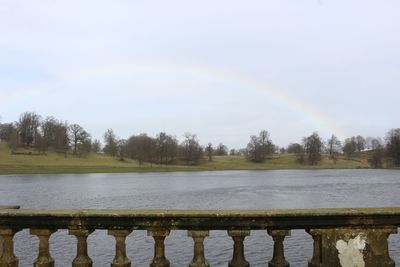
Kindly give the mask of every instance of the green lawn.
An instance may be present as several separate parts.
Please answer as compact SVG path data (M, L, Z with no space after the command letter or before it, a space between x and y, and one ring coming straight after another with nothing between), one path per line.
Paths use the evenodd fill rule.
M144 164L140 167L137 161L128 159L121 161L115 158L100 154L91 154L85 157L81 157L70 155L66 156L51 152L46 155L12 155L10 151L5 143L0 143L0 174L39 173L89 173L130 172L185 171L218 170L243 170L247 169L254 170L277 169L314 169L335 168L339 169L344 168L369 168L366 159L362 156L356 159L348 160L343 157L339 158L336 164L325 157L322 162L315 166L305 165L297 163L294 155L287 154L283 155L276 155L269 159L264 163L256 163L250 162L241 156L226 156L214 157L212 162L204 160L198 166L172 165L156 165Z

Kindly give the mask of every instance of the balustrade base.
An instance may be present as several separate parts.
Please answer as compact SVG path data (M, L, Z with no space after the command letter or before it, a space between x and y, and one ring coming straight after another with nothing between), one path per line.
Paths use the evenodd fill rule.
M386 227L362 228L346 228L324 229L315 229L309 230L309 233L314 236L319 236L319 242L313 245L318 246L317 251L319 251L318 257L314 257L308 264L309 267L318 267L363 266L395 267L394 261L389 257L388 242L388 236L393 233L397 233L397 226L388 226Z
M72 267L92 267L93 263L88 254L87 238L95 230L109 230L109 234L115 237L115 256L110 267L130 267L131 263L126 254L126 238L133 230L147 230L154 240L154 256L149 267L169 267L170 263L166 257L164 240L172 230L188 230L188 234L194 241L192 261L188 267L210 267L205 257L204 240L212 230L226 230L233 241L233 255L228 267L250 267L245 258L244 240L252 230L267 230L274 242L272 259L268 263L268 267L290 267L285 258L284 241L292 229L305 229L313 238L313 254L308 263L308 267L339 267L343 266L374 267L394 267L396 263L389 257L388 239L389 235L397 232L397 228L400 224L400 207L384 208L286 210L231 210L227 211L215 210L205 210L199 211L185 210L26 210L0 209L0 267L18 267L18 259L14 253L14 236L20 229L30 229L30 233L37 236L39 240L39 251L34 267L54 267L54 261L50 254L50 235L58 229L69 229L69 233L77 238L76 256L72 263ZM134 259L132 265L136 267Z
M249 262L245 261L243 261L237 262L239 261L234 262L230 261L228 265L228 267L248 267L250 266Z
M278 262L280 263L273 262L269 262L268 265L268 267L290 267L290 264L287 262Z

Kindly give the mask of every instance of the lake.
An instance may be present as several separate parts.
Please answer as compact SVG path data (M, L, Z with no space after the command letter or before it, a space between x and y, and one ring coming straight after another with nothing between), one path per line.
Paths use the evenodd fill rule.
M400 171L392 170L275 170L271 171L226 171L204 172L99 174L31 175L0 175L0 205L21 205L21 208L105 208L128 209L158 208L181 209L270 209L293 208L363 207L400 206ZM170 236L166 238L166 254L172 266L187 266L192 257L193 241L185 231L172 231ZM205 242L206 256L212 266L226 266L232 255L232 241L225 231L211 231ZM312 238L302 230L295 230L285 241L286 257L292 266L305 266L312 253ZM251 236L246 238L245 243L246 257L252 266L265 266L272 256L272 241L265 231L253 231ZM127 244L128 255L134 266L149 266L153 253L153 239L147 236L145 231L135 231L128 237ZM96 266L108 266L114 256L114 239L102 231L96 230L89 238L89 253ZM68 266L75 256L75 238L68 235L65 230L60 230L51 237L51 252L56 261L56 266ZM15 238L16 254L20 259L20 266L31 266L37 254L37 238L29 235L27 229L18 233ZM393 234L390 239L391 255L396 262L400 262L400 238Z

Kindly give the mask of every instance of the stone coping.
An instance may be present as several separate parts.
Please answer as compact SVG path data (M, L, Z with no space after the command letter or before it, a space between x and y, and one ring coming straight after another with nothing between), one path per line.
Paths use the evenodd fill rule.
M188 230L195 229L200 230L271 229L307 229L341 227L356 227L377 228L385 226L400 226L400 207L387 207L385 208L343 208L309 209L263 210L168 210L146 209L140 210L90 209L6 209L0 210L0 228L47 228L64 229L79 228L102 229L149 229L160 228L180 230Z
M0 210L3 209L18 209L21 207L17 205L0 205Z
M305 209L276 209L267 210L255 209L219 210L205 210L165 209L20 209L19 206L0 206L0 216L27 216L78 217L89 217L93 216L108 217L153 217L157 218L170 217L264 217L293 217L308 216L312 217L327 216L400 216L400 207L363 208L327 208Z

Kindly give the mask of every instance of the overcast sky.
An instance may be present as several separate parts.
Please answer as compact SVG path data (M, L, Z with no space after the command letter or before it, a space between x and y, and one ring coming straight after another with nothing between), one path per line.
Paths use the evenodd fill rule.
M82 1L0 0L0 115L3 122L16 121L22 111L34 111L45 117L49 115L81 125L96 138L101 138L107 128L113 128L117 135L124 138L144 132L154 135L162 130L181 138L185 132L196 133L203 144L224 142L228 147L245 147L251 135L265 129L271 133L272 140L280 146L297 141L317 130L324 138L333 133L343 138L358 134L366 136L384 136L389 129L399 127L400 75L400 1L304 0L247 1L223 0L114 1L88 0Z

